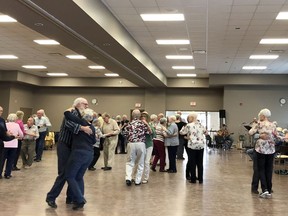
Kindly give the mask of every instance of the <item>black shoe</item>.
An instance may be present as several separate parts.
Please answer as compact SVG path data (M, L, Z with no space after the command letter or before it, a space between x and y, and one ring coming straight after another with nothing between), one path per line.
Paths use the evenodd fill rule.
M170 173L177 173L177 171L175 170L170 170L166 172Z
M67 205L72 204L74 203L72 200L68 199L66 199L66 204L69 204Z
M81 202L83 203L74 203L72 208L73 210L77 210L83 208L85 204L85 202Z
M203 180L199 180L199 184L203 184Z
M42 160L40 159L34 159L35 162L40 162Z
M131 186L131 184L132 184L130 180L126 180L126 184L127 186Z
M257 194L258 196L259 192L258 190L251 189L251 193L253 194Z
M5 179L9 179L13 176L9 175L10 176L5 175L4 176Z
M186 180L190 181L191 179L191 177L190 176L186 176Z
M149 168L154 172L156 172L156 169L153 167Z
M108 171L112 169L112 167L106 167L105 166L104 171Z
M167 170L159 170L159 172L167 172ZM155 169L155 171L156 171L156 170Z
M14 171L18 171L21 170L17 167L13 167L12 170Z
M55 201L50 200L46 199L47 204L52 208L57 208L57 205Z
M196 184L196 180L191 180L190 183L195 184Z
M97 170L96 169L95 167L91 167L89 168L88 169L88 170L93 171Z

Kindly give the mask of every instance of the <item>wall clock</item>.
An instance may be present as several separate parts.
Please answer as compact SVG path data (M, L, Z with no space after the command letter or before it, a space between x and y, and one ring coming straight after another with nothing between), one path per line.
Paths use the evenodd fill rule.
M98 103L98 100L94 98L94 99L91 100L91 102L94 106L95 105Z
M287 104L286 103L286 99L284 98L280 98L279 101L281 105Z

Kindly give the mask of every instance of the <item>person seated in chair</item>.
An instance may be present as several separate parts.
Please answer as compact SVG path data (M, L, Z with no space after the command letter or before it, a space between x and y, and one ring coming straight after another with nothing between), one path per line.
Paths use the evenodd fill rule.
M230 136L234 133L230 133L226 124L223 124L221 128L217 133L218 139L220 143L218 143L224 145L225 148L230 149L232 145L234 140L232 140L234 139ZM216 138L216 142L217 144L217 140Z

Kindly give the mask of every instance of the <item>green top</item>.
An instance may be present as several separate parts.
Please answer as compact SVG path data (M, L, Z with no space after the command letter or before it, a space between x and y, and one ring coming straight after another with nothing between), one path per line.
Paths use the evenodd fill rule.
M153 127L151 123L149 123L150 128L152 132L152 134L145 134L146 140L145 142L146 148L152 147L153 145L153 138L157 137L156 136L155 128Z

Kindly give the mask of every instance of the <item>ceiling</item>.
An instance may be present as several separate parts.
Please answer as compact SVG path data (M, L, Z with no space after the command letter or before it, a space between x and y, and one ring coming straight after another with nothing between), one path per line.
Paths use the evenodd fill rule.
M166 87L168 78L176 78L176 73L196 73L198 78L208 78L213 74L288 74L288 45L268 45L258 44L262 38L288 38L288 20L275 20L279 12L288 10L288 1L284 0L161 0L84 0L52 0L48 1L38 0L0 0L0 13L8 15L16 19L18 23L0 23L0 54L14 54L20 59L10 60L0 60L0 71L19 71L42 77L47 77L46 72L66 72L71 77L89 77L93 78L104 77L104 73L110 72L117 73L123 78L139 86ZM139 16L143 13L183 13L186 21L180 22L144 22ZM156 39L189 39L191 43L187 45L157 45ZM279 59L271 60L256 60L248 59L250 55L273 54L279 55ZM39 45L32 41L36 39L55 39L62 45L47 46ZM169 60L164 57L168 55L193 55L193 60ZM48 69L38 70L25 69L21 66L31 64L38 64L45 65ZM86 56L86 60L71 60L64 56L70 54L80 54ZM260 66L267 66L266 70L243 70L242 67L247 65ZM173 70L171 66L195 66L195 70ZM88 68L89 65L104 65L106 70L93 70ZM207 52L203 54L197 54L198 50Z

